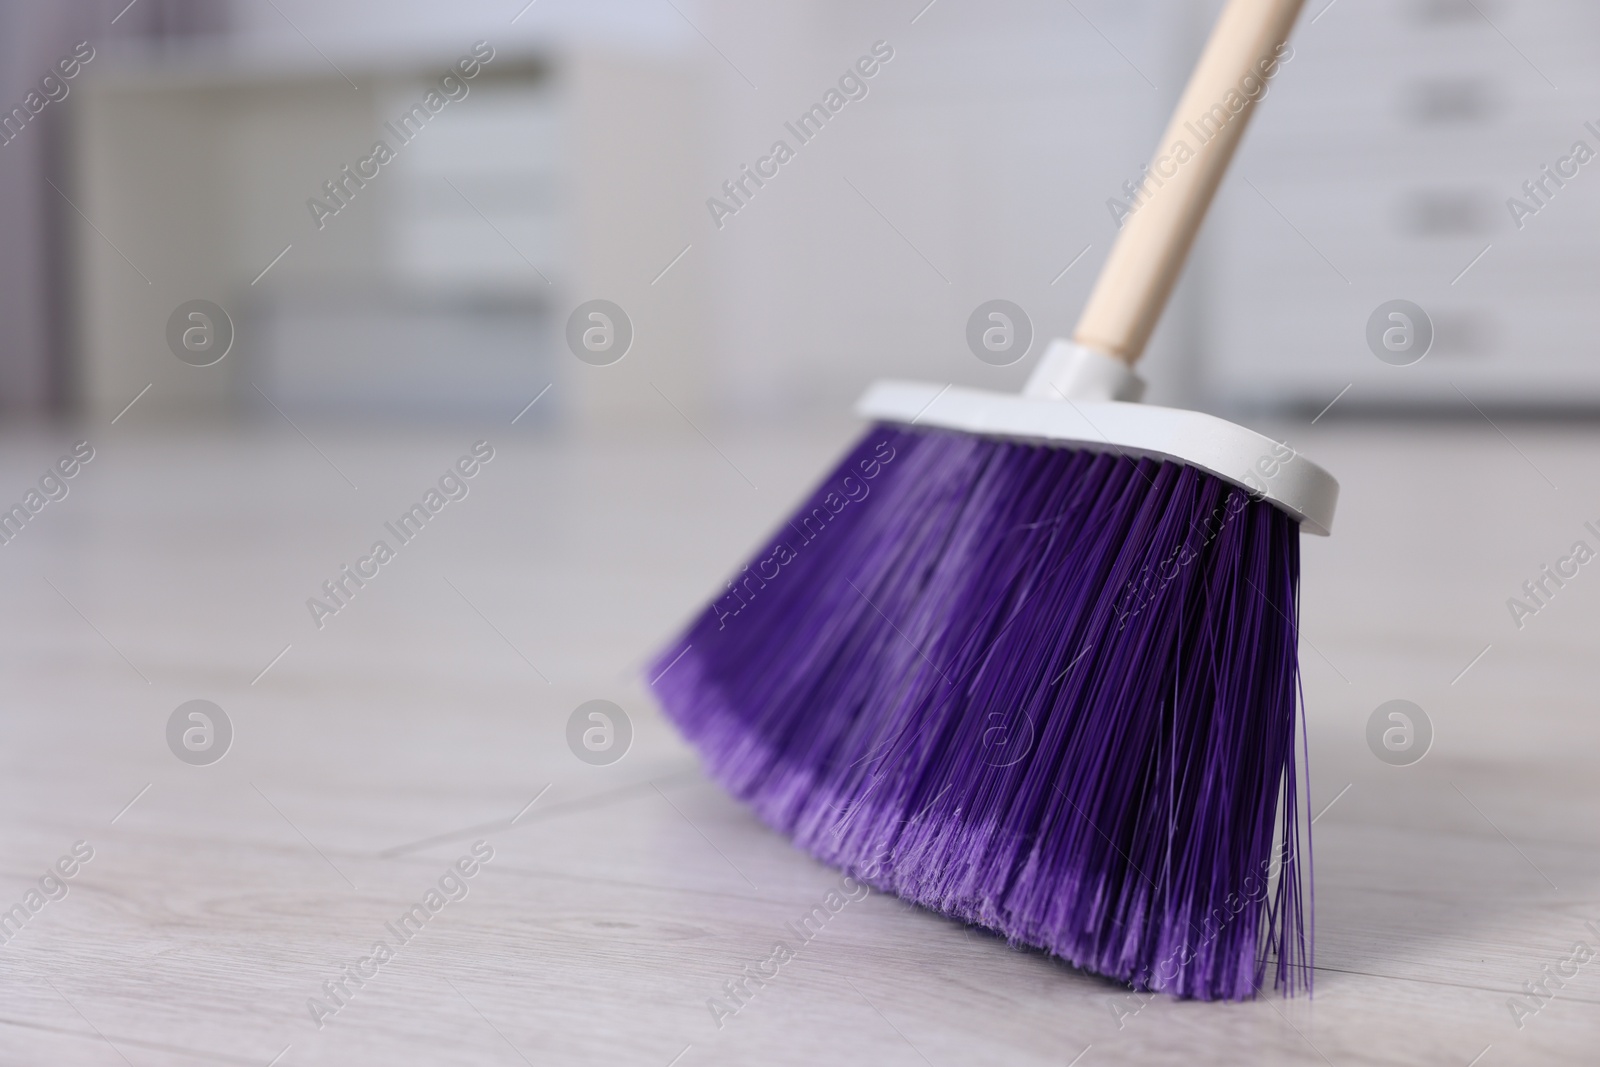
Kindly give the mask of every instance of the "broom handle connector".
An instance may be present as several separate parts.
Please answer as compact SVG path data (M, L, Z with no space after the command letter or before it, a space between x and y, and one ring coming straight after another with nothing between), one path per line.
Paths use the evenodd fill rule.
M1074 342L1133 365L1141 356L1257 102L1289 52L1285 42L1304 0L1229 0L1208 41L1133 201L1114 245L1074 331Z

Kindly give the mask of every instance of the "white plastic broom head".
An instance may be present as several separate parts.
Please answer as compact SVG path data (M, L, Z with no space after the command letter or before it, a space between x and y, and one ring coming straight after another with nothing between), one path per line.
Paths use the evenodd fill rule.
M857 413L871 419L1122 454L1134 458L1168 459L1193 466L1241 487L1292 516L1310 534L1329 535L1340 489L1332 475L1284 443L1212 415L1133 402L1143 393L1144 383L1125 362L1069 341L1056 340L1048 348L1020 396L943 384L883 380L872 385L856 406Z

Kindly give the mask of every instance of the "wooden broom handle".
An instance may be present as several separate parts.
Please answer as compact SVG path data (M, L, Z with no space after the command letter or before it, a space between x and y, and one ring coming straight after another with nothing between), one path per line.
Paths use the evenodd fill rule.
M1270 74L1277 74L1278 55L1304 0L1228 0L1160 142L1139 196L1127 217L1076 327L1074 341L1132 364L1140 358L1184 263L1197 232L1259 98L1265 93ZM1180 142L1195 154L1181 163L1174 158Z

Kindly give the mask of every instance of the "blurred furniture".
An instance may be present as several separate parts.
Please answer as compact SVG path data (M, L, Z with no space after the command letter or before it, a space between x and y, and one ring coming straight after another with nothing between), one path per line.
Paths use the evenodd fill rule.
M563 408L602 416L660 401L626 365L600 377L565 351L562 329L571 306L595 296L615 300L638 321L639 349L699 351L699 302L692 290L648 287L651 278L682 246L662 206L695 199L682 147L693 143L692 74L662 56L532 45L498 47L494 60L406 144L385 128L420 100L472 43L465 36L457 49L329 57L213 44L204 49L116 54L83 90L73 137L72 197L84 213L76 232L78 346L82 397L94 412L113 417L149 384L142 406L204 417L270 401L291 415L512 415L550 383L559 385L526 422ZM233 351L215 367L186 366L167 349L166 321L176 307L192 299L209 299L226 309L238 331ZM318 219L308 205L382 137L396 152L335 216ZM680 146L655 156L646 175L633 158L641 138ZM679 390L690 404L698 393L691 360Z
M1600 219L1600 164L1585 164L1518 227L1506 203L1581 141L1600 153L1600 138L1584 121L1600 118L1600 83L1587 52L1600 31L1600 8L1570 0L1344 0L1310 7L1293 40L1295 54L1274 84L1213 221L1202 315L1208 330L1205 382L1213 398L1249 404L1323 406L1351 385L1340 405L1462 404L1463 394L1481 405L1594 405L1600 402L1600 361L1593 357L1600 310L1589 296L1600 266L1592 236ZM1414 301L1428 313L1437 331L1431 352L1415 366L1394 367L1375 359L1363 336L1369 314L1396 297Z

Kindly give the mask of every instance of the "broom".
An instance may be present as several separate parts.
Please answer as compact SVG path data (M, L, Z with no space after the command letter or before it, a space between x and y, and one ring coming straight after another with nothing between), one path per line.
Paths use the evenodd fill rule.
M1255 103L1273 72L1301 0L1230 0L1213 32L1071 341L1051 344L1021 396L897 381L874 384L857 409L877 423L650 670L654 692L715 779L803 849L885 891L1141 990L1205 999L1248 999L1268 977L1290 994L1311 984L1295 768L1299 528L1328 533L1338 483L1288 446L1206 414L1135 404L1143 385L1129 368L1141 353Z

